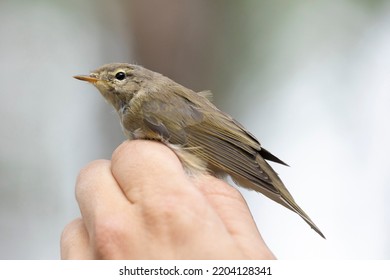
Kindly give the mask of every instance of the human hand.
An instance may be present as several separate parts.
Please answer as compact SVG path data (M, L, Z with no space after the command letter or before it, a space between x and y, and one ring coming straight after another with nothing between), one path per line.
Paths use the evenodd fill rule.
M136 140L123 142L114 152L111 161L99 160L91 163L80 172L76 185L76 196L81 212L82 217L67 225L61 237L61 259L271 259L275 258L262 239L244 199L238 191L223 181L206 175L195 178L187 176L175 154L167 147L157 142Z

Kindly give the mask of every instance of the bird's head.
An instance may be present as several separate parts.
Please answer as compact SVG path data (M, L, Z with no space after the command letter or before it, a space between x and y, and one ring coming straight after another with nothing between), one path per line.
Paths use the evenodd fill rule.
M104 65L93 71L88 75L82 75L74 76L74 78L91 83L97 88L107 101L111 103L118 111L122 105L121 104L127 103L141 90L146 87L147 84L155 78L158 74L154 72L137 65L121 63L112 63Z

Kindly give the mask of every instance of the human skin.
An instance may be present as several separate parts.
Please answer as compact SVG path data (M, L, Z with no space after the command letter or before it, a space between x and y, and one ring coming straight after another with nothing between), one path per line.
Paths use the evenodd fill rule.
M76 184L76 196L82 216L66 226L61 237L61 259L271 259L275 258L262 239L246 203L239 191L220 179L207 175L192 177L186 174L178 158L169 148L159 142L140 140L123 142L114 152L111 160L99 160L92 162L80 171Z

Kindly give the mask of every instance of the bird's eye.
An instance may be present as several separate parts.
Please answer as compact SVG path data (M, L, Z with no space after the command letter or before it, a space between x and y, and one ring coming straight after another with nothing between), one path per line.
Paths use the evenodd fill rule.
M126 76L125 72L119 71L121 72L116 73L115 78L118 80L124 80Z

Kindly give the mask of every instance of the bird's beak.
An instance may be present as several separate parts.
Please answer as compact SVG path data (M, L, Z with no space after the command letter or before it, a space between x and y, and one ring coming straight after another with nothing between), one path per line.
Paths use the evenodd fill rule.
M93 84L99 81L99 79L95 77L91 76L79 75L75 76L73 76L74 78L84 81L91 83L93 83Z

